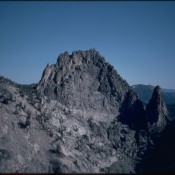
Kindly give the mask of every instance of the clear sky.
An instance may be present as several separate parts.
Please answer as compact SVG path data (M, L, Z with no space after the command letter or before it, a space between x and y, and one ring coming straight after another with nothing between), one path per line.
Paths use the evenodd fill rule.
M43 2L1 2L0 3L0 74L16 82L28 84L38 82L47 63L52 64L56 62L58 55L62 52L67 51L70 53L75 50L87 50L91 48L96 48L106 60L113 65L121 76L128 81L129 85L138 84L146 84L159 85L165 88L175 88L175 2L168 2L164 1L154 2L149 1L117 2Z

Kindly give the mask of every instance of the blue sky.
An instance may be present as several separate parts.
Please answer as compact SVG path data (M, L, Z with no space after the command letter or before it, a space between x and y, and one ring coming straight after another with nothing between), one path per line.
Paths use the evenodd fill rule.
M0 2L0 74L16 82L26 84L38 82L47 63L51 64L55 63L58 56L61 52L67 51L70 53L75 50L87 50L91 48L95 48L104 56L106 60L113 65L121 76L131 85L140 83L145 84L159 85L165 88L175 88L175 2L168 2L164 1L154 2L149 1L115 2L40 2L5 2Z

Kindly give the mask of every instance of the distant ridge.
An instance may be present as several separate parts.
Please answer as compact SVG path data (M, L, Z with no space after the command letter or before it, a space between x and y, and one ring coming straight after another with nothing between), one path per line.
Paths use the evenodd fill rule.
M139 97L144 103L148 103L150 99L153 92L154 86L150 85L147 85L139 84L137 85L133 85L131 86L135 92L139 95ZM168 89L162 88L162 97L166 104L175 104L175 89Z

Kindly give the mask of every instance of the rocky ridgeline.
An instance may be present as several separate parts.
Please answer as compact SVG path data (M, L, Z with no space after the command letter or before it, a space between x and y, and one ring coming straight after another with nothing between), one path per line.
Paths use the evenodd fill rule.
M48 96L53 99L57 99L70 107L74 106L81 106L80 101L82 101L86 104L92 104L91 99L90 101L91 96L99 96L99 98L104 98L112 104L115 108L119 108L124 99L126 94L130 88L126 81L124 81L113 67L105 61L103 57L96 51L96 50L92 49L88 51L79 51L73 52L70 56L66 51L64 54L60 54L57 60L57 63L53 65L47 66L44 71L41 79L37 87L37 90L42 91Z
M145 171L144 167L145 155L149 155L167 124L168 120L168 113L161 97L160 87L156 87L152 97L145 110L142 101L139 100L137 95L131 88L126 81L122 79L115 69L109 64L105 60L94 48L87 51L75 51L70 55L66 52L59 55L56 64L51 65L47 65L42 75L41 79L37 85L18 85L2 77L0 79L0 140L0 172L5 172L55 173L62 172L71 173L78 172L91 173L96 172L119 173L140 172ZM154 137L155 133L159 136Z

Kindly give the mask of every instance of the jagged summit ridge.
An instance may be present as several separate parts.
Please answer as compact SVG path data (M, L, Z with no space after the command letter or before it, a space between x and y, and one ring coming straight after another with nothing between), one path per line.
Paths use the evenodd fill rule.
M49 79L50 80L53 80L55 84L58 84L60 81L60 77L72 72L79 69L80 65L85 64L96 64L96 62L103 64L105 61L103 57L99 54L99 52L94 49L91 49L87 51L75 51L70 54L66 51L58 56L56 64L51 65L47 65L44 71L40 82L37 88L40 89L40 85L41 86ZM42 80L46 80L44 82L42 82ZM51 71L52 69L52 73L51 75ZM54 71L56 72L53 72Z
M66 51L63 53L62 53L59 55L57 60L57 64L66 64L64 63L71 61L71 60L75 63L73 64L79 63L81 64L85 62L87 63L89 61L93 61L95 64L95 61L100 60L103 62L105 62L104 57L102 57L98 51L94 49L89 49L91 50L81 51L83 50L73 51L72 54L70 54Z
M105 60L95 49L91 49L86 51L75 51L69 55L67 51L62 54L60 54L57 60L57 63L46 67L44 71L41 79L37 87L38 91L39 90L51 98L55 99L55 98L59 99L63 102L67 103L73 101L75 102L75 104L68 104L71 105L79 105L77 101L74 100L78 98L79 95L79 100L87 96L87 99L83 99L88 103L88 96L94 93L98 94L99 93L105 97L110 101L113 106L119 108L119 104L125 99L126 94L130 89L130 87L126 81L122 79L115 69L108 63ZM80 97L82 90L84 92L83 97Z

